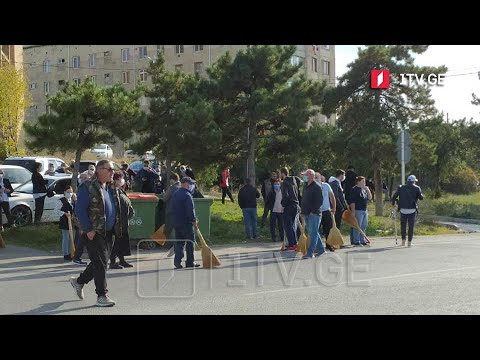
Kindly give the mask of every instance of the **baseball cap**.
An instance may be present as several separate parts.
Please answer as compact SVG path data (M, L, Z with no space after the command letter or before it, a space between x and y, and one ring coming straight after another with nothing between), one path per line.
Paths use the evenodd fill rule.
M181 180L182 185L183 183L196 184L196 181L194 180L190 177L183 177Z
M416 182L419 180L414 176L416 175L410 175L409 177L408 175L407 181L412 182Z

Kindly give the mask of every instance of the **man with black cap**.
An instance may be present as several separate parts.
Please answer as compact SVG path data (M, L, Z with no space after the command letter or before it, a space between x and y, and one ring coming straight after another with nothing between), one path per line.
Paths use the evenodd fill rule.
M175 269L180 269L184 267L181 264L184 254L185 242L186 244L186 258L185 267L190 268L201 266L194 262L194 244L195 236L193 228L198 228L198 223L196 216L192 193L194 191L196 182L190 177L183 177L180 182L181 183L180 187L173 195L171 199L171 213L176 236L176 240L174 244L175 248L175 256L174 261Z
M410 175L407 179L407 184L403 186L399 186L397 190L393 195L392 200L392 206L395 206L395 202L397 202L401 217L401 228L402 246L405 246L406 240L406 226L408 220L408 247L411 247L413 235L416 213L418 212L418 208L417 201L424 198L420 187L415 184L418 181L415 175ZM399 201L396 200L399 196Z

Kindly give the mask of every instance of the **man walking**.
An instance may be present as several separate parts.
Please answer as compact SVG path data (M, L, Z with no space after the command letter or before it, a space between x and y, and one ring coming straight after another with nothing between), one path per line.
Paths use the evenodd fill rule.
M32 175L33 195L35 202L35 218L34 225L39 225L42 217L43 213L45 198L47 194L46 182L40 172L43 164L35 162L35 170Z
M345 171L341 169L337 169L334 178L333 176L329 178L329 184L333 192L336 202L336 210L334 214L335 218L336 228L340 229L342 218L342 214L347 208L347 206L342 186L341 185L345 178Z
M397 190L392 197L392 206L395 206L395 202L397 202L401 217L401 228L402 246L405 246L406 240L406 227L408 221L408 247L411 247L412 243L416 214L418 210L417 200L423 200L424 197L420 187L415 184L418 181L415 175L410 175L407 180L407 184L403 186L399 186ZM399 196L399 201L396 200Z
M231 184L231 179L230 170L228 166L222 171L221 175L221 179L220 186L222 190L222 204L225 204L225 198L228 194L228 196L233 204L234 200L230 190Z
M315 258L314 252L316 249L319 256L325 252L320 236L319 230L322 214L321 209L323 202L323 198L321 185L315 180L315 172L311 169L307 169L304 174L304 178L305 184L302 196L301 211L305 221L307 231L310 237L310 245L305 256L302 258L306 259Z
M324 182L325 179L318 171L315 175L315 180L321 185L323 201L321 209L322 213L321 218L321 224L320 224L323 229L323 233L326 241L329 235L331 229L333 225L332 217L332 213L336 213L336 201L332 189L328 183ZM326 247L329 251L333 252L336 250L331 246L326 243Z
M201 265L194 263L194 247L195 235L193 229L198 227L198 221L196 217L194 204L192 194L194 190L196 182L191 177L183 177L180 182L181 184L180 188L174 193L171 199L171 214L173 219L173 223L177 241L174 243L175 251L174 263L175 269L179 269L183 268L181 262L184 256L184 249L186 246L186 268L198 267Z
M242 210L245 226L246 238L245 242L252 239L255 240L257 239L257 200L260 196L260 194L256 188L252 186L249 178L245 178L245 184L240 190L238 194L238 204Z
M298 221L298 216L300 212L298 188L297 183L293 176L289 176L289 170L283 167L280 171L280 176L283 182L281 186L282 196L281 204L284 208L283 217L285 234L287 238L288 244L287 250L296 250L297 244L297 238L296 233ZM318 232L318 226L317 228L317 234Z
M120 207L118 190L110 185L113 181L113 174L114 170L113 163L108 160L102 160L98 162L94 176L80 185L77 196L77 202L75 210L86 243L90 261L89 265L78 278L72 277L70 282L79 298L84 299L83 286L94 279L97 296L96 306L103 307L110 307L116 304L108 295L106 273L108 260L113 246L113 242L114 228L117 223L120 224L119 217L119 211Z
M262 218L261 226L263 227L264 226L268 216L269 210L271 213L271 209L267 206L267 198L268 196L271 192L273 188L274 184L278 178L278 174L276 171L272 171L271 174L270 178L267 179L263 181L261 191L262 196L264 200L264 210Z

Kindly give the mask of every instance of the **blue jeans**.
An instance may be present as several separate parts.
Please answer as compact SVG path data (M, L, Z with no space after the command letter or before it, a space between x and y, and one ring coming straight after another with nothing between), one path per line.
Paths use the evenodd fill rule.
M69 230L65 230L63 229L61 230L62 234L62 247L63 255L65 256L70 255L70 245Z
M284 242L284 235L283 218L282 213L270 212L270 228L272 241L276 241L275 228L276 230L276 223L278 223L278 226L279 238L281 242Z
M256 208L245 208L243 209L242 210L245 224L246 238L248 239L252 239L250 238L256 239L257 237L257 213Z
M307 256L312 257L315 250L321 255L325 251L319 232L319 227L321 220L322 216L320 215L308 214L310 215L304 215L305 222L306 226L306 230L310 237L310 245L307 251Z
M355 215L359 225L361 229L365 232L368 225L368 212L365 210L355 210ZM356 245L361 244L365 244L366 242L363 235L357 230L353 230L354 238L354 242Z
M284 208L283 221L284 229L288 244L288 247L296 246L297 242L297 235L296 235L298 219L298 215L297 208Z
M192 267L194 263L194 246L195 236L192 224L186 224L180 227L175 227L176 241L174 243L175 250L174 265L177 266L181 265L181 262L184 256L184 249L186 246L186 267ZM180 240L190 240L188 241L178 241Z

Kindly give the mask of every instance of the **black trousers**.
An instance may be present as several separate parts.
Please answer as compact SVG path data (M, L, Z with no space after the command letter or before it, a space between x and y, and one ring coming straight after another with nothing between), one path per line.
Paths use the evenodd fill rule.
M344 210L339 210L337 209L335 213L335 220L336 226L339 230L340 229L342 221L342 215Z
M0 204L1 209L0 208L0 226L3 226L3 222L1 214L1 210L2 208L7 218L7 220L10 226L13 224L13 219L11 215L10 210L9 202L7 201L2 201Z
M413 234L416 215L416 211L415 213L409 214L405 214L401 213L401 234L402 240L405 240L407 231L406 232L407 221L408 223L408 241L411 242L413 238Z
M226 203L225 202L225 199L227 195L229 195L228 196L232 202L234 202L233 197L229 188L230 187L222 187L222 204Z
M75 229L74 238L75 238L74 243L75 241L75 249L74 260L80 260L82 255L84 251L85 244L86 239L85 236L81 235L79 229Z
M193 267L194 261L194 245L195 237L192 224L186 224L183 226L175 227L175 231L177 240L174 244L175 250L174 265L177 266L181 265L181 262L184 256L184 248L186 248L186 267ZM190 241L184 241L188 239Z
M108 259L113 247L113 231L107 231L107 235L97 233L93 240L89 240L86 234L82 234L86 243L90 261L86 269L82 272L77 280L79 284L86 284L94 278L97 296L102 296L106 295L108 291L107 286L107 280L106 275Z
M324 234L326 240L333 225L331 211L323 211L322 214L321 222L319 228L319 230L320 234ZM322 229L323 231L320 230Z
M43 196L39 198L36 198L35 201L35 219L34 223L36 224L40 223L43 213L45 198L47 196Z

